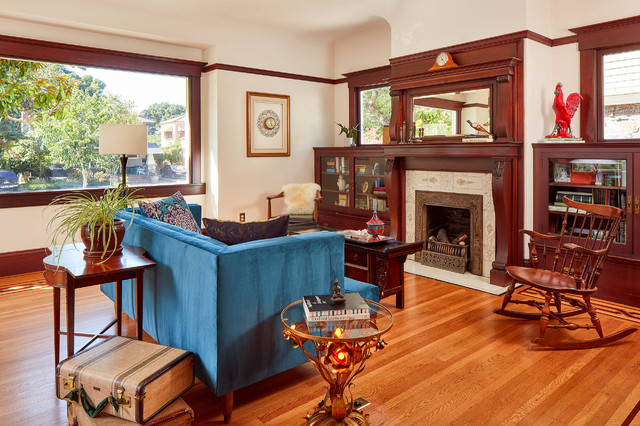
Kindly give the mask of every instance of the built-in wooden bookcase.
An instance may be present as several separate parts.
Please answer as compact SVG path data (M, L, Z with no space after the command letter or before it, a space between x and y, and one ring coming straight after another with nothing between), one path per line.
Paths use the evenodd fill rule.
M378 217L386 223L387 235L389 228L389 206L387 200L385 177L385 161L382 147L374 146L369 147L361 146L360 147L328 148L315 147L315 179L322 189L323 200L318 209L318 221L321 226L327 226L338 229L364 229L373 212L377 211Z
M627 143L587 144L583 143L533 143L534 155L534 230L543 233L556 233L560 231L562 216L565 208L562 204L562 197L566 196L578 201L610 205L621 208L625 211L625 217L617 234L600 281L598 296L623 303L640 306L640 288L637 284L640 274L640 238L637 234L640 230L640 145Z

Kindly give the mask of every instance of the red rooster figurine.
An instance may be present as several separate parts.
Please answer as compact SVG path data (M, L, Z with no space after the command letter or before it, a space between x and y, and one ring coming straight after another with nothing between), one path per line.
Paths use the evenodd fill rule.
M547 138L573 138L570 123L583 98L579 93L573 93L567 96L566 103L563 98L562 83L558 82L555 89L554 94L555 96L553 106L552 108L556 115L555 124L553 131Z

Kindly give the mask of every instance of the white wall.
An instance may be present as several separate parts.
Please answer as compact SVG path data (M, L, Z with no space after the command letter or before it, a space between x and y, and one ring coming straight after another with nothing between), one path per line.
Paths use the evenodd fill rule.
M392 57L397 57L504 34L526 29L526 17L525 0L487 0L432 1L411 0L403 2L386 18L390 23L392 31Z
M287 183L314 182L313 159L313 146L330 146L333 140L334 127L333 94L334 89L332 85L225 71L215 71L215 81L217 96L220 101L215 111L209 113L217 115L217 132L211 130L208 136L210 141L217 139L217 156L210 146L207 158L217 159L218 181L218 218L237 221L240 212L245 212L247 221L266 219L266 196L279 193L282 186ZM291 123L290 146L291 155L287 157L246 157L246 94L247 90L286 95L290 95L290 119ZM207 212L214 208L214 200L207 199Z
M535 183L533 179L534 171L532 143L542 142L545 136L552 131L555 117L551 108L553 101L553 87L552 83L554 76L552 65L552 48L527 39L524 48L524 97L526 101L525 105L523 154L524 158L524 229L533 229L533 188Z

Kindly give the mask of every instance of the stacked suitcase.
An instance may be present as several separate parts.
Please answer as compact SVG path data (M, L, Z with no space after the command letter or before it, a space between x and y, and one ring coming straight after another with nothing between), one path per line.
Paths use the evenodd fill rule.
M60 362L56 370L56 394L58 398L68 401L68 423L81 425L88 424L153 424L174 425L189 424L193 418L193 411L179 397L194 384L194 356L191 352L159 345L116 336Z

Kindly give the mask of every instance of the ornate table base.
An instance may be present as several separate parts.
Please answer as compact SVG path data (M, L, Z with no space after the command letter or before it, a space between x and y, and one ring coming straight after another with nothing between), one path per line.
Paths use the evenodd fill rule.
M330 392L327 393L324 400L320 402L314 413L307 415L307 426L342 425L352 425L356 426L363 425L369 425L368 418L370 416L364 414L352 406L345 412L349 413L341 420L334 419L332 415L332 409L330 396ZM353 405L352 401L349 405Z

